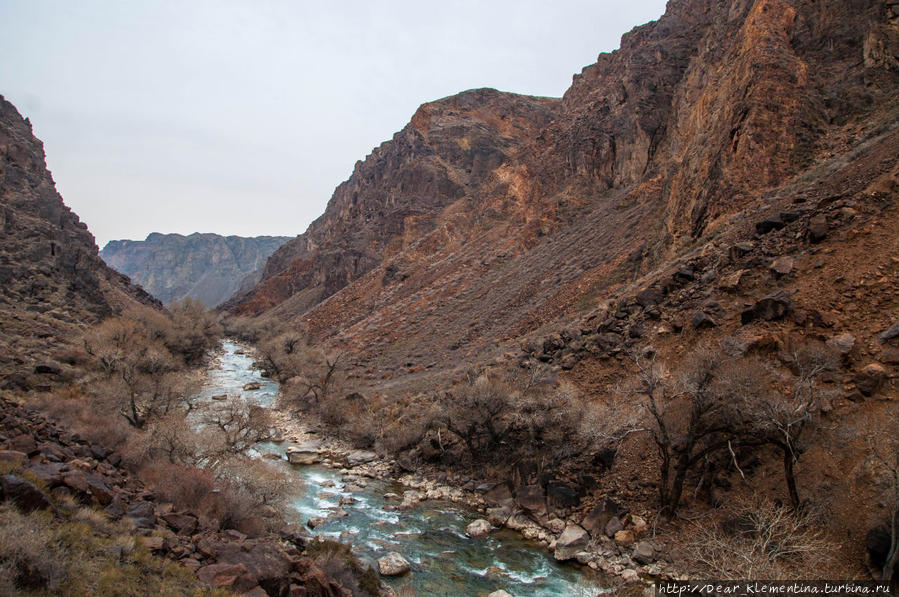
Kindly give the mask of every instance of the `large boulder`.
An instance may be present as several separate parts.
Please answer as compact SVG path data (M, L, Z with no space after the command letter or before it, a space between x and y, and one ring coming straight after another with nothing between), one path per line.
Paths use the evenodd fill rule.
M377 559L378 568L381 576L400 576L408 573L411 569L410 563L400 554L396 552L390 552L382 557Z
M257 584L243 564L233 564L217 563L200 568L196 573L198 578L204 583L214 588L223 589L228 589L240 593L246 592L254 588Z
M51 500L40 488L28 481L15 475L10 474L0 477L0 498L15 504L24 512L30 512L42 509L52 509L53 507Z
M466 535L471 538L483 538L488 536L492 528L491 524L489 521L482 519L478 519L466 526Z
M346 456L346 461L349 466L357 466L375 461L378 457L376 453L369 451L358 450L350 453Z
M516 497L516 501L521 508L537 515L545 515L547 511L546 506L546 502L543 488L537 484L530 486L525 486L518 489Z
M321 446L315 442L311 442L295 446L291 446L287 448L286 453L288 461L292 464L301 465L310 465L318 463L322 460L320 452Z
M788 292L781 290L765 296L753 305L741 313L741 323L744 325L760 319L767 321L772 321L782 319L792 312L793 306L793 302Z
M573 524L569 524L555 542L554 559L561 561L573 559L577 553L585 549L589 541L589 535L587 531L578 525Z
M870 396L876 393L884 384L888 377L887 371L880 363L871 363L856 373L854 380L859 391L866 396Z

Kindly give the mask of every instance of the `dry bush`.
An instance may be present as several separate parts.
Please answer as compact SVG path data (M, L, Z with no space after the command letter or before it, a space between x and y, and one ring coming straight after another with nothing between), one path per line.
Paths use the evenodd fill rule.
M496 449L504 438L513 399L513 389L502 379L483 374L478 376L470 375L464 382L443 395L439 400L440 410L436 423L443 426L462 440L465 444L471 457L476 460L489 458L496 453Z
M253 345L258 345L263 340L277 336L281 324L274 320L255 317L244 317L225 317L221 322L225 335Z
M835 545L828 540L809 511L796 512L789 507L764 499L756 502L730 507L730 519L713 528L695 525L696 539L688 545L698 567L708 573L709 577L728 580L761 578L774 580L823 577L835 552Z
M206 308L200 301L193 299L185 299L168 306L171 322L165 329L164 343L170 352L181 356L186 366L195 366L201 364L208 352L217 345L224 331L219 319L215 312Z
M517 371L503 371L490 374L469 375L464 382L455 386L438 399L436 407L432 412L432 428L448 430L462 441L474 460L523 459L556 462L583 448L584 441L580 431L584 405L581 397L572 384L541 374L522 375Z
M148 464L160 462L192 466L196 466L201 459L201 447L198 434L192 427L191 422L179 411L154 421L142 432L131 434L124 451L125 461L132 467L139 468Z
M381 595L380 586L380 580L373 568L364 566L360 560L353 554L351 546L339 542L320 538L307 545L307 555L330 577L334 579L343 587L349 589L354 597L376 597Z
M239 397L231 397L225 401L207 405L201 414L200 421L202 425L197 434L199 446L198 450L205 467L214 470L232 457L244 454L256 444L269 438L272 424L269 409L251 404Z
M219 520L223 528L235 528L253 536L280 526L283 522L288 503L298 495L303 486L286 473L272 467L265 463L242 457L235 457L221 465L216 472L216 482L220 490L220 505Z
M51 518L47 513L38 512L28 515L24 515L14 508L5 504L0 504L0 593L8 595L16 594L20 591L35 591L55 593L65 577L65 569L62 563L64 558L63 549L57 540L50 522Z

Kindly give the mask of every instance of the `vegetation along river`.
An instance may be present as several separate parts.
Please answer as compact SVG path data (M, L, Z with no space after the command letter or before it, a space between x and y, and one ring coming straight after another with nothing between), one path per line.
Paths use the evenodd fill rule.
M470 539L465 534L466 525L481 516L476 510L446 501L423 501L410 510L390 511L383 507L399 503L384 497L388 493L403 495L404 486L386 480L366 479L366 486L350 494L344 491L345 479L339 470L319 465L296 466L285 460L259 459L259 466L281 466L305 486L302 494L291 503L302 523L313 517L324 517L341 507L347 514L344 518L331 517L313 531L352 544L354 552L364 561L371 562L391 551L400 552L412 565L411 573L402 577L385 579L395 590L408 585L419 595L475 596L502 589L517 597L596 595L600 590L590 570L571 564L558 562L536 543L529 542L516 533L505 529L495 530L485 539ZM242 394L244 398L262 406L271 407L278 395L278 383L262 377L253 366L253 360L238 343L224 342L223 353L210 370L201 398L209 398L218 394ZM258 444L259 454L276 453L284 457L291 442ZM253 381L261 385L258 390L243 393L242 388ZM340 506L340 499L349 494L356 501Z

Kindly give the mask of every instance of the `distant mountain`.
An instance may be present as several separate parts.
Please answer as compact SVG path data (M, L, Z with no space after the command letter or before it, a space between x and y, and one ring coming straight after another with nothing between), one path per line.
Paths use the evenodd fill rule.
M292 237L264 236L251 238L202 233L188 235L151 233L144 241L124 240L109 241L99 254L110 267L128 276L148 292L166 304L186 298L195 298L211 308L229 299L239 288L251 287L258 281L262 267L273 252Z
M0 96L0 245L0 388L41 386L45 383L46 375L29 380L31 364L49 359L54 350L79 334L83 327L137 304L162 307L143 290L130 284L126 277L108 268L99 257L94 239L84 223L64 204L46 167L43 144L33 136L30 122L21 116L13 105Z

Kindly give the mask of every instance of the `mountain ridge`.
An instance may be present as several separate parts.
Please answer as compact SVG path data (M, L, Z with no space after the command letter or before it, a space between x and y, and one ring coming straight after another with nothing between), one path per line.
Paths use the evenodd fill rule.
M233 235L224 236L213 233L171 234L152 232L143 241L119 240L109 241L100 252L101 257L112 267L130 278L166 304L187 298L198 299L208 307L214 307L228 299L243 287L250 287L258 281L265 261L276 249L291 238L274 236L244 237Z

